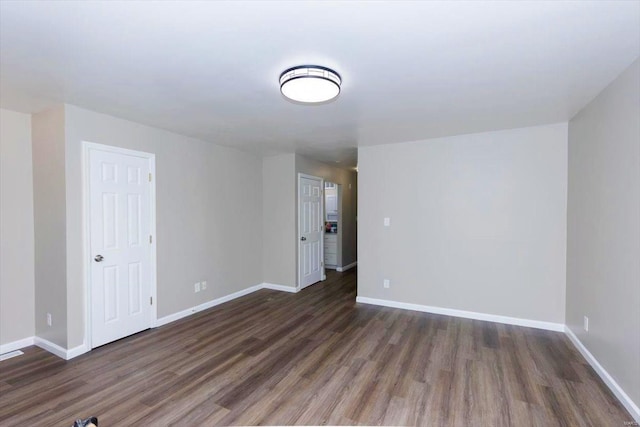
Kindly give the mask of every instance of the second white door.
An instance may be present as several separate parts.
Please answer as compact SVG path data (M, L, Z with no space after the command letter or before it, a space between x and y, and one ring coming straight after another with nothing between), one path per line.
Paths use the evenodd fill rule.
M299 221L299 284L300 289L320 281L323 275L323 267L322 263L323 255L323 213L322 208L323 196L322 187L323 183L322 178L299 175L298 191L299 189L298 199Z
M151 158L127 154L91 147L89 151L89 172L91 273L90 277L91 339L92 348L136 333L151 327L152 282L151 197Z

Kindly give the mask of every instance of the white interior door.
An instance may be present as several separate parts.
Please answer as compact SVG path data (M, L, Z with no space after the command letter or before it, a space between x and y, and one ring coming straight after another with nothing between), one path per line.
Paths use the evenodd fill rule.
M323 213L322 209L323 201L323 185L322 178L305 176L300 175L298 184L299 194L298 200L299 224L299 285L300 289L320 281L323 275L323 268L322 264L323 254Z
M90 280L91 346L95 347L111 342L151 327L152 282L151 241L151 162L149 158L96 149L89 149L89 203L90 253L91 257Z

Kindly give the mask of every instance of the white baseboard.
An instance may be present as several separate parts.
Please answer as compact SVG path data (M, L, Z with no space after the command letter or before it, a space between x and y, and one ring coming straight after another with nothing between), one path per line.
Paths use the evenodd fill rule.
M562 332L566 331L564 324L518 318L496 315L452 309L399 302L358 296L355 302L383 306L430 313L486 321L541 329Z
M81 345L68 350L66 350L66 360L69 360L73 358L77 357L90 351L90 350L87 345L83 344Z
M67 350L56 344L52 342L45 339L39 337L35 337L35 345L57 356L66 360L67 358Z
M155 326L159 327L178 320L193 314L207 309L232 300L256 291L262 289L262 283L225 296L215 299L191 308L166 316L157 319Z
M260 285L262 289L268 289L287 292L294 293L296 293L300 290L296 287L283 285L268 283L265 282Z
M85 353L89 351L87 347L84 344L73 348L68 350L52 342L40 337L35 337L35 340L34 344L39 347L65 360L69 360L80 355Z
M273 289L290 292L297 292L295 288L278 285L268 284L259 284L228 295L176 313L157 319L155 327L161 326L178 320L193 314L232 300L264 288ZM69 360L89 351L88 347L84 344L68 350L52 342L40 337L32 337L0 346L1 354L20 349L31 345L35 345L65 360Z
M23 355L24 353L23 351L19 350L15 350L13 351L1 354L0 355L0 362L6 360Z
M267 289L295 293L299 291L296 287L274 284L265 282L219 298L213 300L191 308L157 319L155 327L159 327L178 320L193 314L221 304L257 291L261 289Z
M34 344L35 337L29 337L19 340L0 345L0 354L3 354L22 349L23 348L28 347Z
M22 349L23 348L34 345L34 341L35 337L31 336L31 337L24 338L20 340L15 341L0 345L0 354L3 354Z
M565 333L582 355L599 375L604 382L623 405L632 416L637 423L640 423L640 409L636 403L630 398L620 386L589 351L568 326L565 326Z
M345 266L339 267L336 268L336 271L341 272L347 271L348 270L352 268L357 266L357 262L358 261L354 262Z

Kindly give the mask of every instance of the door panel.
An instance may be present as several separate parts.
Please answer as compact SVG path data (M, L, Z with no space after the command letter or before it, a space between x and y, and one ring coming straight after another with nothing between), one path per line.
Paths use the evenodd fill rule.
M140 246L142 240L141 231L141 196L138 194L128 194L127 197L128 219L128 239L129 247Z
M322 264L322 235L323 231L322 194L322 178L315 178L299 177L299 251L300 289L322 280L323 271Z
M129 287L129 315L133 315L141 313L142 309L142 267L140 262L129 263L128 281Z
M108 266L103 269L103 274L104 280L103 284L104 290L104 299L103 303L104 307L104 321L105 323L113 322L118 320L118 290L119 286L118 279L119 274L117 266Z
M92 348L147 329L151 326L151 294L152 290L151 253L151 184L147 178L150 171L150 159L142 157L93 149L89 151L90 242L91 258L91 328Z

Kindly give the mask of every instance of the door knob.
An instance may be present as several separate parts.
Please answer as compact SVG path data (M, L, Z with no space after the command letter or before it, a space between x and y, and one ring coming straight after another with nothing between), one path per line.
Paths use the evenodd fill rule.
M102 255L98 255L93 259L97 262L99 262L103 261L104 257Z
M302 236L301 239L301 241L306 241L307 240L306 237Z

